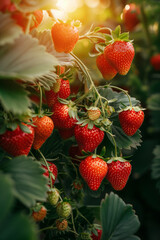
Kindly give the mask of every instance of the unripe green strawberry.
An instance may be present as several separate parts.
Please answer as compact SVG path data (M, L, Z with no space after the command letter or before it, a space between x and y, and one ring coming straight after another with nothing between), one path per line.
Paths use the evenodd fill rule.
M72 209L70 204L67 202L60 202L57 206L56 211L57 209L57 213L60 217L65 218L69 217L71 213Z
M89 233L85 232L81 233L78 239L83 240L92 240L92 239Z
M52 205L57 205L58 202L60 197L59 192L56 188L51 189L48 193L48 199L47 197L48 202Z
M59 231L65 231L67 228L68 227L68 223L66 219L61 220L63 221L57 220L56 221L56 226Z
M101 113L100 109L96 107L94 107L90 109L89 108L87 112L88 114L89 119L93 121L96 120L100 117Z

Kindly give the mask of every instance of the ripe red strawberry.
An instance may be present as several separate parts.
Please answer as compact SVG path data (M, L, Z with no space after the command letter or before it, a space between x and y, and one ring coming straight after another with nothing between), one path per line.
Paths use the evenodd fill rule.
M109 45L105 47L104 54L105 57L110 64L117 70L119 74L124 75L126 75L128 72L131 66L132 60L133 62L134 54L135 54L133 45L129 42L118 40L113 43L114 44L109 44Z
M43 206L37 211L34 211L33 209L32 216L33 217L35 221L41 221L45 218L47 213L47 209Z
M100 186L102 181L106 175L108 170L107 163L99 157L93 158L93 156L89 156L86 158L80 163L79 170L81 175L84 179L88 185L90 189L95 191L96 189L97 191Z
M99 146L102 141L104 137L104 132L98 128L94 125L92 129L88 129L88 124L82 127L81 125L76 125L74 131L75 137L81 151L82 150L91 152L93 151Z
M120 123L124 132L129 136L133 136L140 127L142 125L144 118L144 112L142 110L136 111L133 109L131 110L123 111L119 113L119 117Z
M71 205L67 202L60 202L57 206L56 211L57 209L57 213L60 217L64 218L68 218L70 215L72 210Z
M53 119L55 126L56 127L60 129L70 129L74 127L76 122L77 122L76 118L71 118L69 115L69 107L66 105L59 102L58 103L57 102L53 108L53 112L54 112L52 116L50 117Z
M14 19L18 25L22 27L23 31L25 31L28 23L28 20L29 14L23 13L17 10L13 12L11 16L13 20ZM33 15L30 28L30 31L35 28L39 26L38 25L42 22L43 16L43 11L41 10L37 10L32 13Z
M87 110L89 111L87 111L89 119L93 121L98 119L100 117L101 113L100 109L95 107L92 108Z
M37 149L41 148L42 144L47 140L52 133L54 128L54 124L51 118L47 116L42 116L44 117L37 117L33 118L33 122L35 126L35 136L33 144L33 148L37 150Z
M68 225L68 223L66 219L62 219L64 220L59 221L61 220L56 220L56 226L59 231L65 231L67 229Z
M60 79L61 83L60 81L60 88L58 92L56 93L53 89L49 91L45 91L46 98L48 106L51 107L58 102L58 97L63 98L61 99L65 99L69 97L70 93L70 87L69 80L66 80ZM57 89L56 90L57 92Z
M11 12L16 10L15 5L10 1L12 0L1 0L0 3L0 11L4 12L8 11Z
M56 165L50 162L48 162L49 168L52 174L54 175L55 179L52 178L52 184L53 186L57 177L58 171ZM42 174L45 176L50 180L49 178L49 174L48 170L46 166L42 165L42 166L45 170L45 173Z
M125 27L127 31L133 31L137 25L140 21L139 17L140 15L140 9L139 7L132 3L133 4L127 4L123 10L123 19Z
M32 133L27 133L22 131L19 126L13 131L8 130L3 134L0 135L0 147L6 151L8 153L13 156L26 155L28 155L32 146L34 138L34 128L31 126L23 123L24 125L28 127L31 132Z
M73 136L74 136L74 126L73 128L65 129L60 129L58 130L61 137L61 138L65 140Z
M102 235L102 230L98 229L97 228L98 236L96 236L93 232L91 236L92 240L100 240Z
M57 205L58 202L60 197L59 191L55 188L52 188L48 193L48 197L47 198L48 202L52 205Z
M117 71L107 60L104 56L104 54L102 54L98 56L96 60L96 64L104 79L109 80L113 79L117 73Z
M150 60L150 62L152 66L154 69L154 70L159 71L160 71L160 54L155 54L157 55L152 56Z
M72 51L75 45L79 38L79 34L78 29L74 26L69 25L71 24L63 23L58 23L58 22L54 24L51 30L52 38L55 48L57 52L63 52L68 53Z
M106 177L114 189L118 191L123 189L125 187L131 172L132 167L130 163L128 162L113 161L110 163L108 163L108 172Z

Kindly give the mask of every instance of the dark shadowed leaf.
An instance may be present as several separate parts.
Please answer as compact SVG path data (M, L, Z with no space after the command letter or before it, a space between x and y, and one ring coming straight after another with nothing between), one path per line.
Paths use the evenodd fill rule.
M25 113L28 109L30 102L28 96L27 98L27 93L24 88L15 82L16 81L5 79L0 79L0 86L1 84L0 91L0 101L2 104L2 105L6 111L10 111L14 113L15 114L20 114Z
M152 171L152 177L153 179L157 179L158 180L157 183L157 187L159 190L160 192L160 145L157 145L154 150L153 153L155 156L154 160L153 158L152 169L151 167Z
M102 236L101 240L128 240L132 239L139 240L139 238L133 235L139 229L140 223L138 217L136 216L134 211L131 205L125 204L125 203L117 194L111 193L106 195L105 199L101 201L101 208L100 210L101 214L102 232Z
M47 180L43 175L44 170L41 168L39 163L34 161L33 162L33 158L24 156L18 156L20 157L16 157L11 160L6 161L2 163L2 170L9 174L14 182L14 196L18 198L23 204L29 207L34 205L37 201L45 201L46 199L47 185Z

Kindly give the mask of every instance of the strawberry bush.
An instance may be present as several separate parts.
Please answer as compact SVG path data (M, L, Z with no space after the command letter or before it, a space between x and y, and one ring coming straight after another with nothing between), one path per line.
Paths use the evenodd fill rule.
M112 3L108 8L116 21L109 24L80 23L79 19L62 19L56 16L57 0L12 0L3 0L0 4L0 128L0 185L1 193L0 202L2 207L0 213L0 239L9 240L14 236L15 240L22 239L26 240L47 239L100 239L104 240L115 239L139 239L144 234L142 229L137 233L140 227L140 221L132 205L136 206L136 211L141 213L137 206L142 204L136 196L140 186L144 187L144 180L148 183L147 189L152 188L151 179L156 179L159 189L159 144L155 134L159 129L159 99L158 87L159 61L158 48L151 47L158 42L157 31L152 39L149 30L149 21L153 24L157 23L157 19L150 20L153 16L152 9L156 12L159 7L158 2L155 8L150 0L146 5L143 1L140 5L133 3L127 6L125 0L121 5L119 12L115 12ZM144 163L143 155L154 152L153 162ZM147 131L145 126L150 124L150 117L154 125ZM142 199L147 198L145 189L141 194ZM145 34L145 40L140 33L143 27ZM88 49L78 50L88 45ZM153 192L157 202L157 193ZM149 85L149 78L154 82ZM150 167L151 177L147 172ZM122 12L124 17L119 20ZM144 122L144 112L147 117ZM150 135L154 141L149 140ZM144 143L141 142L144 135Z

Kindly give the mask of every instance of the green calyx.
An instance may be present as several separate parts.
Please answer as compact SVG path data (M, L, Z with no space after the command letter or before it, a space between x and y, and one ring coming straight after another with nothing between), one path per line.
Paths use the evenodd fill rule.
M123 159L125 158L119 157L114 157L110 158L107 162L108 163L110 163L114 161L126 162L128 160Z

